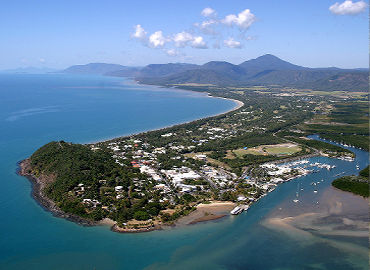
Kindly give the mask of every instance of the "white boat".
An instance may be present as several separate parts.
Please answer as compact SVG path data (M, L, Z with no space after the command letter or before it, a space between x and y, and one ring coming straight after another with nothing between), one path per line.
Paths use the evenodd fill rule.
M299 194L300 184L298 181L298 184L296 194L296 199L293 200L294 203L298 203L299 202L299 198L298 200Z
M236 215L240 214L243 210L241 207L237 206L229 212L231 213L229 214Z
M314 193L317 193L319 191L315 190L314 189Z

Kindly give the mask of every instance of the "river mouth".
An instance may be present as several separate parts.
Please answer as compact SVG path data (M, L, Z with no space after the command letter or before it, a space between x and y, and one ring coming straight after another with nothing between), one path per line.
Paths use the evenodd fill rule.
M366 269L366 265L368 261L369 218L368 211L368 201L361 197L329 187L325 190L320 198L320 206L310 205L302 205L299 207L289 207L290 202L285 202L277 206L275 210L262 222L262 225L282 237L292 240L300 245L299 249L318 249L325 253L324 246L328 249L336 250L344 255L346 261L355 268Z
M292 241L296 243L297 249L308 250L306 249L319 250L324 254L333 252L333 258L339 255L347 264L348 269L367 269L369 256L369 200L363 197L339 190L331 186L332 179L335 179L336 172L329 173L321 170L317 175L311 175L297 180L297 192L300 197L289 196L275 206L265 218L261 221L261 225L273 234L287 241ZM363 153L353 148L352 149L357 155L355 162L348 162L344 163L340 161L339 169L347 175L359 173L352 168L362 160L364 167L367 162L360 157ZM335 162L334 158L327 161ZM319 267L320 264L318 259L318 264L314 267ZM325 262L320 265L325 268Z

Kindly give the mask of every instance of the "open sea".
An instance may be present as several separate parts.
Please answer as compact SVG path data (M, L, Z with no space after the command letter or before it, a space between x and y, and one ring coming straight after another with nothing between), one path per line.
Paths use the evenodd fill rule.
M311 162L319 162L338 166L332 170L321 169L317 172L278 186L274 191L253 205L247 212L235 217L231 216L218 220L184 227L138 234L120 234L111 232L107 226L83 227L60 218L53 217L51 213L45 211L31 198L31 184L27 179L16 174L17 162L27 157L44 144L54 140L63 140L78 143L86 143L168 126L228 111L236 105L233 101L209 97L200 93L147 86L140 86L121 78L53 74L43 75L7 74L0 77L0 269L54 270L113 269L274 269L368 269L369 256L368 225L368 202L363 198L333 189L330 184L337 174L348 175L357 173L356 164L362 169L369 164L369 153L358 149L351 148L357 156L354 162L322 157L309 158ZM300 203L293 203L297 190L297 184L300 190ZM310 183L320 181L314 188Z

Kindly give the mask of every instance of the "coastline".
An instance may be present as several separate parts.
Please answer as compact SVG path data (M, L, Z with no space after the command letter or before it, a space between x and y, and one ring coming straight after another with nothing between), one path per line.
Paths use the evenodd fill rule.
M115 221L109 219L105 219L98 222L83 218L76 215L66 213L59 208L53 201L43 194L43 190L47 184L53 181L51 176L46 176L44 175L37 177L31 173L30 160L31 159L27 158L17 163L18 167L16 173L21 176L25 177L31 182L31 197L46 211L51 212L54 217L63 218L82 226L110 226L111 231L122 233L133 233L146 232L163 229L161 225L156 225L147 228L131 229L120 228ZM104 140L99 140L95 142L85 143L87 145L94 143L105 142L127 137L137 135L143 134L154 131L163 130L177 126L186 124L226 114L237 110L244 106L243 102L239 100L213 96L209 93L206 93L208 97L234 101L235 106L229 110L213 115L185 122L145 131L116 137ZM195 224L201 222L218 219L227 215L225 214L220 215L212 214L207 217L202 217L197 220L192 220L190 224ZM174 227L164 223L164 227ZM183 91L200 92L180 89ZM194 212L198 212L197 208Z
M197 205L197 209L186 216L184 216L176 220L174 224L154 224L151 226L140 228L125 228L119 227L115 221L108 218L98 221L94 221L82 218L76 215L66 213L59 208L53 201L43 194L43 190L47 184L53 181L53 176L45 176L37 177L30 172L30 159L26 159L18 162L18 167L17 174L26 178L31 182L31 197L46 211L51 212L54 217L63 218L82 226L109 226L111 231L119 233L137 233L148 232L156 230L161 230L176 227L186 226L218 219L230 215L230 210L236 206L236 203L228 201L213 201L207 204L202 203Z
M47 211L49 211L56 217L60 217L76 223L83 226L92 226L101 225L110 226L112 231L123 233L130 233L147 232L155 230L160 230L166 227L170 227L170 225L164 224L155 224L142 228L121 228L112 220L101 221L97 222L82 218L81 217L63 212L55 203L43 194L43 190L48 183L48 176L42 176L38 178L29 172L30 168L29 159L26 159L18 163L20 169L16 172L20 175L24 176L31 182L32 186L31 196ZM188 215L180 218L176 220L174 226L180 226L189 225L222 218L230 214L230 210L236 206L236 204L231 202L225 202L230 204L226 211L224 208L225 205L209 204L199 204L196 210ZM113 141L118 139L125 138L135 135L145 134L150 132L168 129L174 127L183 125L201 120L208 119L222 115L224 115L237 110L244 106L243 102L239 100L213 96L207 93L210 97L234 101L236 105L228 111L182 123L172 125L161 128L146 131L122 136L115 137L110 139L97 141L96 143L102 142ZM272 161L268 162L277 164L288 162L321 155L320 152L313 153L301 156L291 157L279 160ZM192 90L183 90L187 92ZM92 143L86 143L87 146Z
M29 158L18 162L18 169L16 173L21 176L26 177L30 181L31 185L31 195L34 200L46 211L51 212L54 217L63 218L83 226L93 226L98 225L98 223L87 219L82 218L76 215L66 213L59 208L53 201L43 194L43 190L47 184L53 181L53 176L42 176L38 178L34 175L30 173L30 162Z
M228 98L216 96L211 95L210 93L206 93L206 96L212 98L224 99L225 100L233 101L236 105L232 108L224 112L221 112L214 115L207 116L192 120L176 124L166 126L152 129L130 134L124 135L118 135L111 138L94 141L86 143L82 143L88 145L98 143L106 142L118 139L126 138L132 136L144 134L155 131L159 131L164 130L178 126L183 125L210 118L221 116L237 110L244 106L244 104L242 101L235 99ZM192 91L194 90L181 89L175 88L175 90L187 91L192 92L201 93L203 92Z

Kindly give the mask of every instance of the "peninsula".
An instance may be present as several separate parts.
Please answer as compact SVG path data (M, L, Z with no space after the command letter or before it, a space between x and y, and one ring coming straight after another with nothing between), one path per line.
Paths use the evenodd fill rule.
M295 163L304 162L306 157L321 155L353 161L354 154L348 150L331 144L307 138L309 134L318 134L322 137L368 150L368 135L367 92L341 91L320 91L272 85L266 86L230 86L190 83L174 84L164 83L163 86L203 92L213 96L237 100L239 105L232 111L219 115L162 129L90 144L77 144L61 141L48 143L39 149L30 157L20 162L20 174L29 178L33 184L33 196L43 206L57 215L85 225L94 225L108 222L116 232L137 232L148 231L178 224L192 224L221 217L248 209L251 204L275 189L277 185L313 171L309 166L297 168ZM330 171L331 166L327 164L315 164ZM184 221L184 216L194 218ZM281 165L284 161L290 164Z

